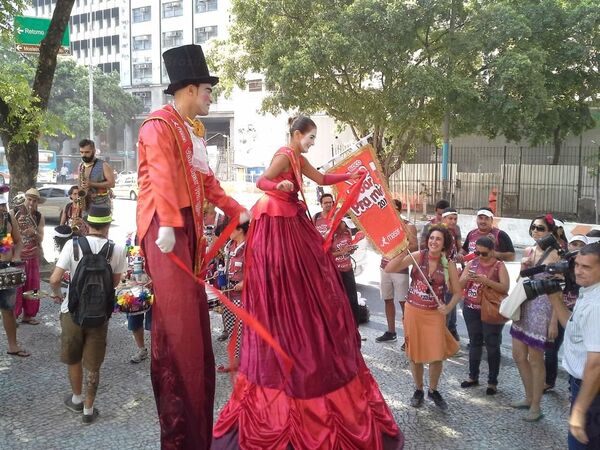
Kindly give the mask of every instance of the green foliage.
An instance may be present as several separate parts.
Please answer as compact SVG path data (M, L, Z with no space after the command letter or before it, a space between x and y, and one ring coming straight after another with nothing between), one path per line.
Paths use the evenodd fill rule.
M600 4L597 0L472 0L468 1L450 0L380 1L368 0L232 0L232 10L235 20L228 42L218 44L210 58L222 79L224 91L229 93L234 85L244 86L244 78L251 72L264 73L269 94L262 107L267 111L298 109L308 112L323 111L351 128L357 137L373 132L373 142L387 175L393 173L403 159L408 158L417 143L438 141L444 114L449 112L452 133L481 132L491 136L503 134L509 139L539 141L553 137L558 127L562 136L593 126L588 106L600 90L598 80L598 35Z
M28 2L24 0L0 0L0 34L6 35L10 33L12 29L13 21L15 15L21 14L27 5Z

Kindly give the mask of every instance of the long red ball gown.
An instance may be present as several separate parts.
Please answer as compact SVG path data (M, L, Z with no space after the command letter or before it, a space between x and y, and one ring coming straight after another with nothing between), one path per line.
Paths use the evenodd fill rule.
M239 370L230 399L222 411L214 428L213 449L369 449L403 449L404 438L396 423L360 353L358 334L340 277L330 254L326 254L322 248L323 240L307 216L305 205L298 200L298 184L291 169L273 181L290 180L295 186L294 192L269 191L253 207L254 224L247 243L245 287L243 293L243 307L263 324L294 362L291 373L286 374L282 359L250 328L244 327ZM294 159L292 150L284 147L277 152Z

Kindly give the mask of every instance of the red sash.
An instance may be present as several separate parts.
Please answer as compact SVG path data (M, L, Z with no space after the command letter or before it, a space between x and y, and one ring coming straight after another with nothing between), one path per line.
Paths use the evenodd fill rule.
M147 118L144 123L149 120L160 120L167 124L176 140L179 152L181 162L184 168L186 185L190 196L196 237L196 255L194 263L194 274L200 274L205 253L205 241L203 225L203 213L204 187L202 177L202 173L193 168L191 163L193 154L193 147L191 138L183 120L177 111L170 105L166 105L161 109L154 112L153 115Z

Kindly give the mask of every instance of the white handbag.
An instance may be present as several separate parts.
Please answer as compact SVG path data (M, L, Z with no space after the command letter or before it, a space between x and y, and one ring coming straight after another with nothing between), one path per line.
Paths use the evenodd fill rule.
M517 282L516 286L512 291L501 303L499 309L499 313L503 316L511 320L516 321L520 319L520 307L522 303L526 300L526 295L525 290L523 284L525 279L521 278Z

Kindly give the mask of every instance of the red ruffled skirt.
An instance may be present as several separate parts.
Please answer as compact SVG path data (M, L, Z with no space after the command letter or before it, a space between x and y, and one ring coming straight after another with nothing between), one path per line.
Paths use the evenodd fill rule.
M255 221L247 243L245 287L242 304L267 329L293 361L292 373L286 373L283 362L277 353L249 328L244 327L239 370L231 397L221 413L214 428L213 449L370 449L402 449L404 439L360 353L360 341L342 283L331 256L322 250L323 239L301 209L295 216L271 216L263 213Z

